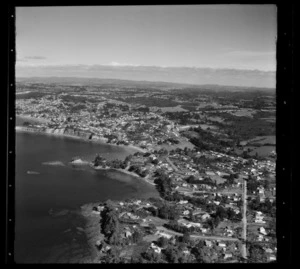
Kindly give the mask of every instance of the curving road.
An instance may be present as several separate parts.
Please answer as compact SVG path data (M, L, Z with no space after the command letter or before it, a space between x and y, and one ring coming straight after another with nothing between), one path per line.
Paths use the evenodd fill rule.
M230 241L236 241L240 240L238 238L226 237L218 236L200 235L191 235L189 236L193 239L215 240ZM174 235L181 236L184 234L176 232L168 229L162 226L158 226L157 229L170 235Z

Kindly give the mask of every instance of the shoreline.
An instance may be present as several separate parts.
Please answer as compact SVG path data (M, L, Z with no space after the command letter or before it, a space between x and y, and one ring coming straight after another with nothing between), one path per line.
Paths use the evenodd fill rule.
M48 133L43 130L36 130L30 129L30 127L19 126L15 126L15 131L18 132L35 133L52 136L63 137L67 138L76 139L84 142L91 143L99 144L104 145L114 146L125 149L129 149L144 153L147 152L147 151L134 145L118 145L105 142L107 141L103 137L96 140L89 140L79 136L65 134L59 133Z
M137 178L142 180L147 183L153 186L157 186L155 185L157 184L153 183L146 178L149 176L147 176L144 178L140 176L133 172L131 172L125 169L117 168L111 168L107 167L109 168L94 167L91 162L90 164L89 164L92 169L96 170L100 170L115 171L123 173Z
M63 137L72 139L76 139L84 142L105 145L115 146L120 148L127 149L136 150L140 152L145 153L146 151L136 146L132 145L124 146L126 145L119 145L111 144L107 143L102 140L99 139L98 141L88 140L81 137L58 133L48 133L44 131L34 130L27 127L21 126L16 126L15 128L16 132L35 133L52 136ZM153 186L157 185L156 184L148 180L147 181L147 176L144 178L140 176L133 172L131 172L125 169L109 168L95 168L91 162L88 162L83 165L89 165L92 169L97 170L107 170L116 171L135 177L140 179L149 184ZM78 164L74 163L73 165L80 165L82 164ZM69 163L72 164L72 162Z

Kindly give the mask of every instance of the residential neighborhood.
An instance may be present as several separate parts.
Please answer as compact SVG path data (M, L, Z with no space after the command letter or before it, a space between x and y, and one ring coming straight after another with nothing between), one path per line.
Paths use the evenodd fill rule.
M231 106L217 94L200 93L196 95L199 100L205 99L207 106L194 106L191 99L178 93L172 96L167 91L123 90L119 87L107 89L86 86L84 91L78 92L77 87L61 85L51 86L46 84L39 85L40 91L36 92L27 84L21 84L17 92L16 113L23 121L20 128L27 131L77 137L89 142L128 146L135 148L136 152L123 159L107 160L101 153L96 155L94 161L89 165L94 169L114 169L135 175L147 183L154 185L160 195L159 199L127 201L113 201L103 202L90 210L101 219L101 233L93 245L98 248L100 262L216 262L221 263L246 261L251 262L263 261L268 262L276 260L276 202L275 165L276 157L270 121L263 121L260 117L272 116L274 103L268 97L258 110L253 103L247 103L247 108L251 107L251 114L243 108L244 103L237 100L231 102ZM240 129L234 129L242 117L259 125L246 134L241 124ZM184 110L176 109L172 112L173 105L184 107L187 102L191 103ZM155 104L160 104L159 108L150 105L150 100Z

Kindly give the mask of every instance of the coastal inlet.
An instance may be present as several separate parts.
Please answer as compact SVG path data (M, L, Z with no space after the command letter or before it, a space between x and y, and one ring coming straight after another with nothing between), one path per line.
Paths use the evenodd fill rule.
M61 234L72 226L71 224L76 214L63 214L64 210L75 211L85 204L109 199L120 200L131 198L158 196L156 189L152 186L136 177L117 171L98 171L86 166L82 169L74 169L69 163L74 156L80 156L82 160L93 161L98 152L108 160L123 159L134 152L125 148L106 144L95 144L63 137L21 132L16 132L16 139L16 215L15 238L15 262L20 263L36 263L46 261L63 247L67 248L68 243L61 243ZM54 217L48 214L50 209L57 213L62 212L63 216ZM77 255L86 255L86 249L82 248L82 252ZM29 171L34 171L40 174L26 173ZM64 255L55 258L58 262ZM84 226L77 225L76 227L84 228Z

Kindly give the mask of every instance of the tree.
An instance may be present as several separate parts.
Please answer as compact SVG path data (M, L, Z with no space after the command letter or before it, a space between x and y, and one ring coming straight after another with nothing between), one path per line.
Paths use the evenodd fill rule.
M169 240L168 242L168 239L162 236L160 237L159 237L157 241L157 245L161 247L161 248L165 248L168 244Z
M98 154L96 154L96 156L94 160L94 166L98 166L102 164L102 163L105 159L101 156Z
M203 241L200 241L194 248L193 246L191 253L195 256L197 263L202 263L204 262L205 252L204 250L205 248Z
M216 212L216 217L219 217L222 221L223 219L228 217L227 212L224 207L220 206L218 206Z
M141 233L137 231L135 231L132 235L132 240L134 243L138 243L142 241L143 237Z
M160 255L155 252L152 250L144 252L141 255L142 257L150 262L158 262L160 259Z
M228 208L227 212L227 216L229 220L233 220L234 219L236 215L233 209L229 208Z
M185 231L182 237L181 242L186 243L188 244L190 241L191 240L190 233L186 232Z
M173 263L178 263L179 261L178 259L182 256L182 252L179 251L178 248L176 248L172 246L168 246L168 247L165 251L164 253L168 262Z
M261 245L260 245L256 243L252 243L249 248L249 259L248 257L249 262L260 263L262 263L267 262L267 258L264 250Z

